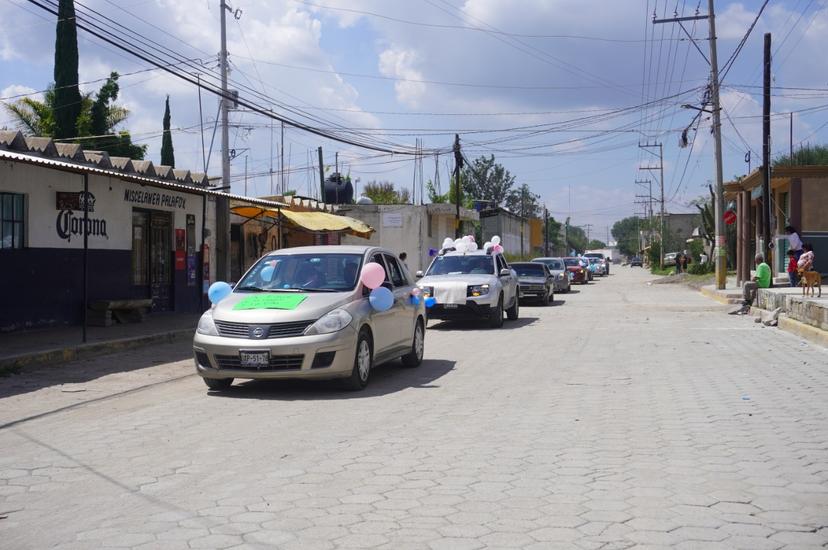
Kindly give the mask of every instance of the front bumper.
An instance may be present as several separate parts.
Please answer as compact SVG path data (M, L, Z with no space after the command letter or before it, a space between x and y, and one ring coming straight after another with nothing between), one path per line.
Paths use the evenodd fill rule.
M428 315L429 319L435 319L446 320L470 318L484 318L489 316L492 308L492 305L478 303L472 300L467 300L465 304L442 304L438 303L428 310Z
M520 287L520 298L541 298L545 297L549 293L545 285L523 285L523 283Z
M204 335L196 332L193 342L194 359L197 373L206 378L279 379L320 379L346 377L350 375L354 364L357 336L356 328L351 325L333 334L257 340ZM270 364L258 368L240 368L240 351L270 351Z

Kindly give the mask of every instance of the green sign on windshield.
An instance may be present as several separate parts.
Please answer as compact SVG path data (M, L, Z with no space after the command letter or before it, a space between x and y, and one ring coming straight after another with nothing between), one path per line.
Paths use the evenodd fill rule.
M289 310L295 309L307 298L307 294L284 293L272 294L259 294L246 297L234 306L232 310L276 309Z

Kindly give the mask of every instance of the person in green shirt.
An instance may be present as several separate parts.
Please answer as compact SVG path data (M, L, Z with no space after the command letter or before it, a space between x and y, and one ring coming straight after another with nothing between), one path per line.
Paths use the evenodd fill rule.
M770 266L766 263L762 254L757 254L755 257L756 273L752 280L748 281L743 284L743 290L744 306L750 306L754 302L758 288L770 288L772 279L772 274Z

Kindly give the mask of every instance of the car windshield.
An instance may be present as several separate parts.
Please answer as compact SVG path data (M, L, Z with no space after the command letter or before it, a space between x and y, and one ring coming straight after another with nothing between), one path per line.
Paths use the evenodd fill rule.
M487 255L451 255L437 257L428 269L427 275L475 274L494 274L494 262L492 257Z
M235 290L249 292L295 292L299 291L314 292L339 292L350 291L355 288L362 261L362 255L352 254L321 253L323 254L298 254L268 255L259 260L240 282L236 285Z
M545 273L542 264L537 263L533 264L529 263L520 263L518 264L511 264L511 267L517 272L518 276L544 277Z
M550 270L564 270L564 265L561 260L553 259L548 260L534 260L535 262L540 263L546 264Z
M564 261L565 265L569 267L576 267L580 266L580 262L578 258L565 258Z
M601 263L602 261L601 259L593 257L589 257L588 259L590 263L595 264Z

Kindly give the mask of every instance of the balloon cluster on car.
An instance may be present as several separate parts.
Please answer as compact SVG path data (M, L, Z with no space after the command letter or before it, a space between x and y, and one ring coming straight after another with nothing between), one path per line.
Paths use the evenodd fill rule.
M473 235L467 235L458 239L453 239L446 237L443 242L440 252L441 255L447 252L459 252L461 253L474 252L480 249L484 250L487 254L494 253L503 253L504 250L501 244L501 238L498 236L494 236L491 241L488 241L481 247L477 244Z

